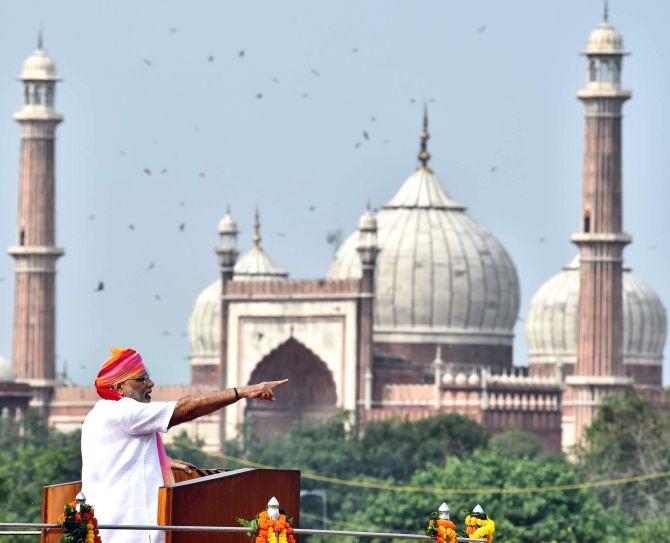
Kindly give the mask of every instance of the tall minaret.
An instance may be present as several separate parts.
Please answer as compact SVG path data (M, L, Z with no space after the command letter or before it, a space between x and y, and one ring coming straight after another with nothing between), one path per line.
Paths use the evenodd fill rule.
M582 198L581 231L571 238L579 248L580 262L580 284L577 353L574 375L566 380L572 390L575 419L575 440L579 439L585 427L589 425L604 395L621 390L631 382L625 375L623 360L622 254L624 246L632 241L622 229L622 106L632 93L621 88L622 58L628 53L624 50L622 37L608 22L607 3L605 3L604 20L589 36L584 54L587 58L586 87L578 92L577 97L585 104L585 137Z
M55 244L55 131L62 118L54 109L55 87L58 80L54 63L42 49L42 38L40 33L37 50L26 60L19 80L23 81L23 107L13 116L20 126L20 158L17 244L7 250L15 260L15 294L12 361L18 380L30 384L35 390L34 404L41 405L48 403L55 382L55 285L56 261L65 252Z

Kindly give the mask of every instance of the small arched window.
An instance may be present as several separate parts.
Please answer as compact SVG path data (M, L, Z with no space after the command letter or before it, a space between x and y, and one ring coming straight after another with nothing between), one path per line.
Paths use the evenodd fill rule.
M583 232L585 233L589 233L591 224L590 217L590 212L586 211L584 215Z
M600 80L601 82L605 82L610 80L610 76L609 61L607 60L602 60L600 65L601 67L601 74Z
M589 80L594 83L597 79L597 71L596 62L595 60L591 60L589 64Z
M25 244L25 231L22 229L21 228L19 235L19 244L20 246L24 246Z
M53 85L48 85L46 88L46 105L49 106L53 106L54 92L54 90Z
M42 103L42 87L38 85L35 86L34 95L34 103L38 105Z
M24 104L29 104L30 102L30 95L28 85L24 86Z

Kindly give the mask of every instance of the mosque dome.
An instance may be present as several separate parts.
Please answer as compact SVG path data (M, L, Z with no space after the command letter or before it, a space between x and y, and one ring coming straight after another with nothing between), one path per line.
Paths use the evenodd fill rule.
M240 259L234 267L234 275L233 279L237 281L253 281L286 280L289 274L275 265L261 247L260 222L258 209L256 208L254 226L253 244L250 250L244 255ZM218 226L221 230L222 225Z
M220 358L221 340L221 280L217 280L204 289L198 296L188 322L188 334L190 346L192 364L217 364Z
M56 73L54 61L42 50L41 37L38 40L38 47L32 55L25 60L22 72L20 79L25 80L59 80Z
M406 180L397 193L376 215L379 253L375 264L375 340L414 343L422 342L503 345L511 345L519 304L519 282L514 264L503 246L487 231L466 213L466 208L450 197L435 174L425 165L430 157L425 148L427 138L427 122L426 118L420 159L423 164ZM328 274L329 279L361 278L362 268L357 250L358 232L354 232L344 242L333 259Z
M625 54L622 35L611 25L607 21L603 21L590 34L587 40L587 44L584 53L588 55L609 54Z
M12 382L16 380L16 374L13 369L11 363L4 357L0 355L0 382Z
M526 321L526 330L530 364L552 363L557 364L576 363L576 351L578 310L580 278L579 269L579 257L575 257L565 268L542 285L532 298ZM650 286L632 274L630 269L625 268L623 275L624 364L661 364L667 331L666 312L661 300Z

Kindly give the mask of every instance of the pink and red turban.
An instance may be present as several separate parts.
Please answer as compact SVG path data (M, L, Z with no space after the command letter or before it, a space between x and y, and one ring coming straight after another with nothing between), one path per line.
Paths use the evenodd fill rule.
M118 400L123 397L116 391L111 389L111 387L121 382L138 376L146 372L141 355L133 349L112 348L111 356L103 363L98 373L95 384L98 395L104 399L113 400Z

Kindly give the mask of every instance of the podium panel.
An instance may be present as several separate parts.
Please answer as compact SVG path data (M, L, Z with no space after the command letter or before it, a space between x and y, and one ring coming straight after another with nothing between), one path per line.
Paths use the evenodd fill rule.
M300 487L300 472L296 470L279 470L246 468L232 471L214 470L194 470L189 474L179 470L172 470L176 483L168 487L159 487L158 492L158 513L157 524L169 525L239 526L235 518L242 517L251 520L257 513L266 508L268 500L274 495L279 501L281 509L287 511L289 517L293 518L295 527L299 527ZM58 523L66 504L72 502L81 489L81 480L66 483L44 486L43 493L42 522L47 523ZM166 532L166 543L249 543L249 538L244 534L219 534L204 532ZM59 528L42 529L40 543L60 543L61 533Z
M300 472L296 470L280 470L245 468L182 482L159 488L158 525L185 525L238 526L237 516L250 520L258 513L266 508L268 500L273 496L278 499L281 509L286 511L288 516L293 518L294 527L299 527L300 489ZM166 543L249 543L249 538L245 533L229 534L206 532L166 532Z

